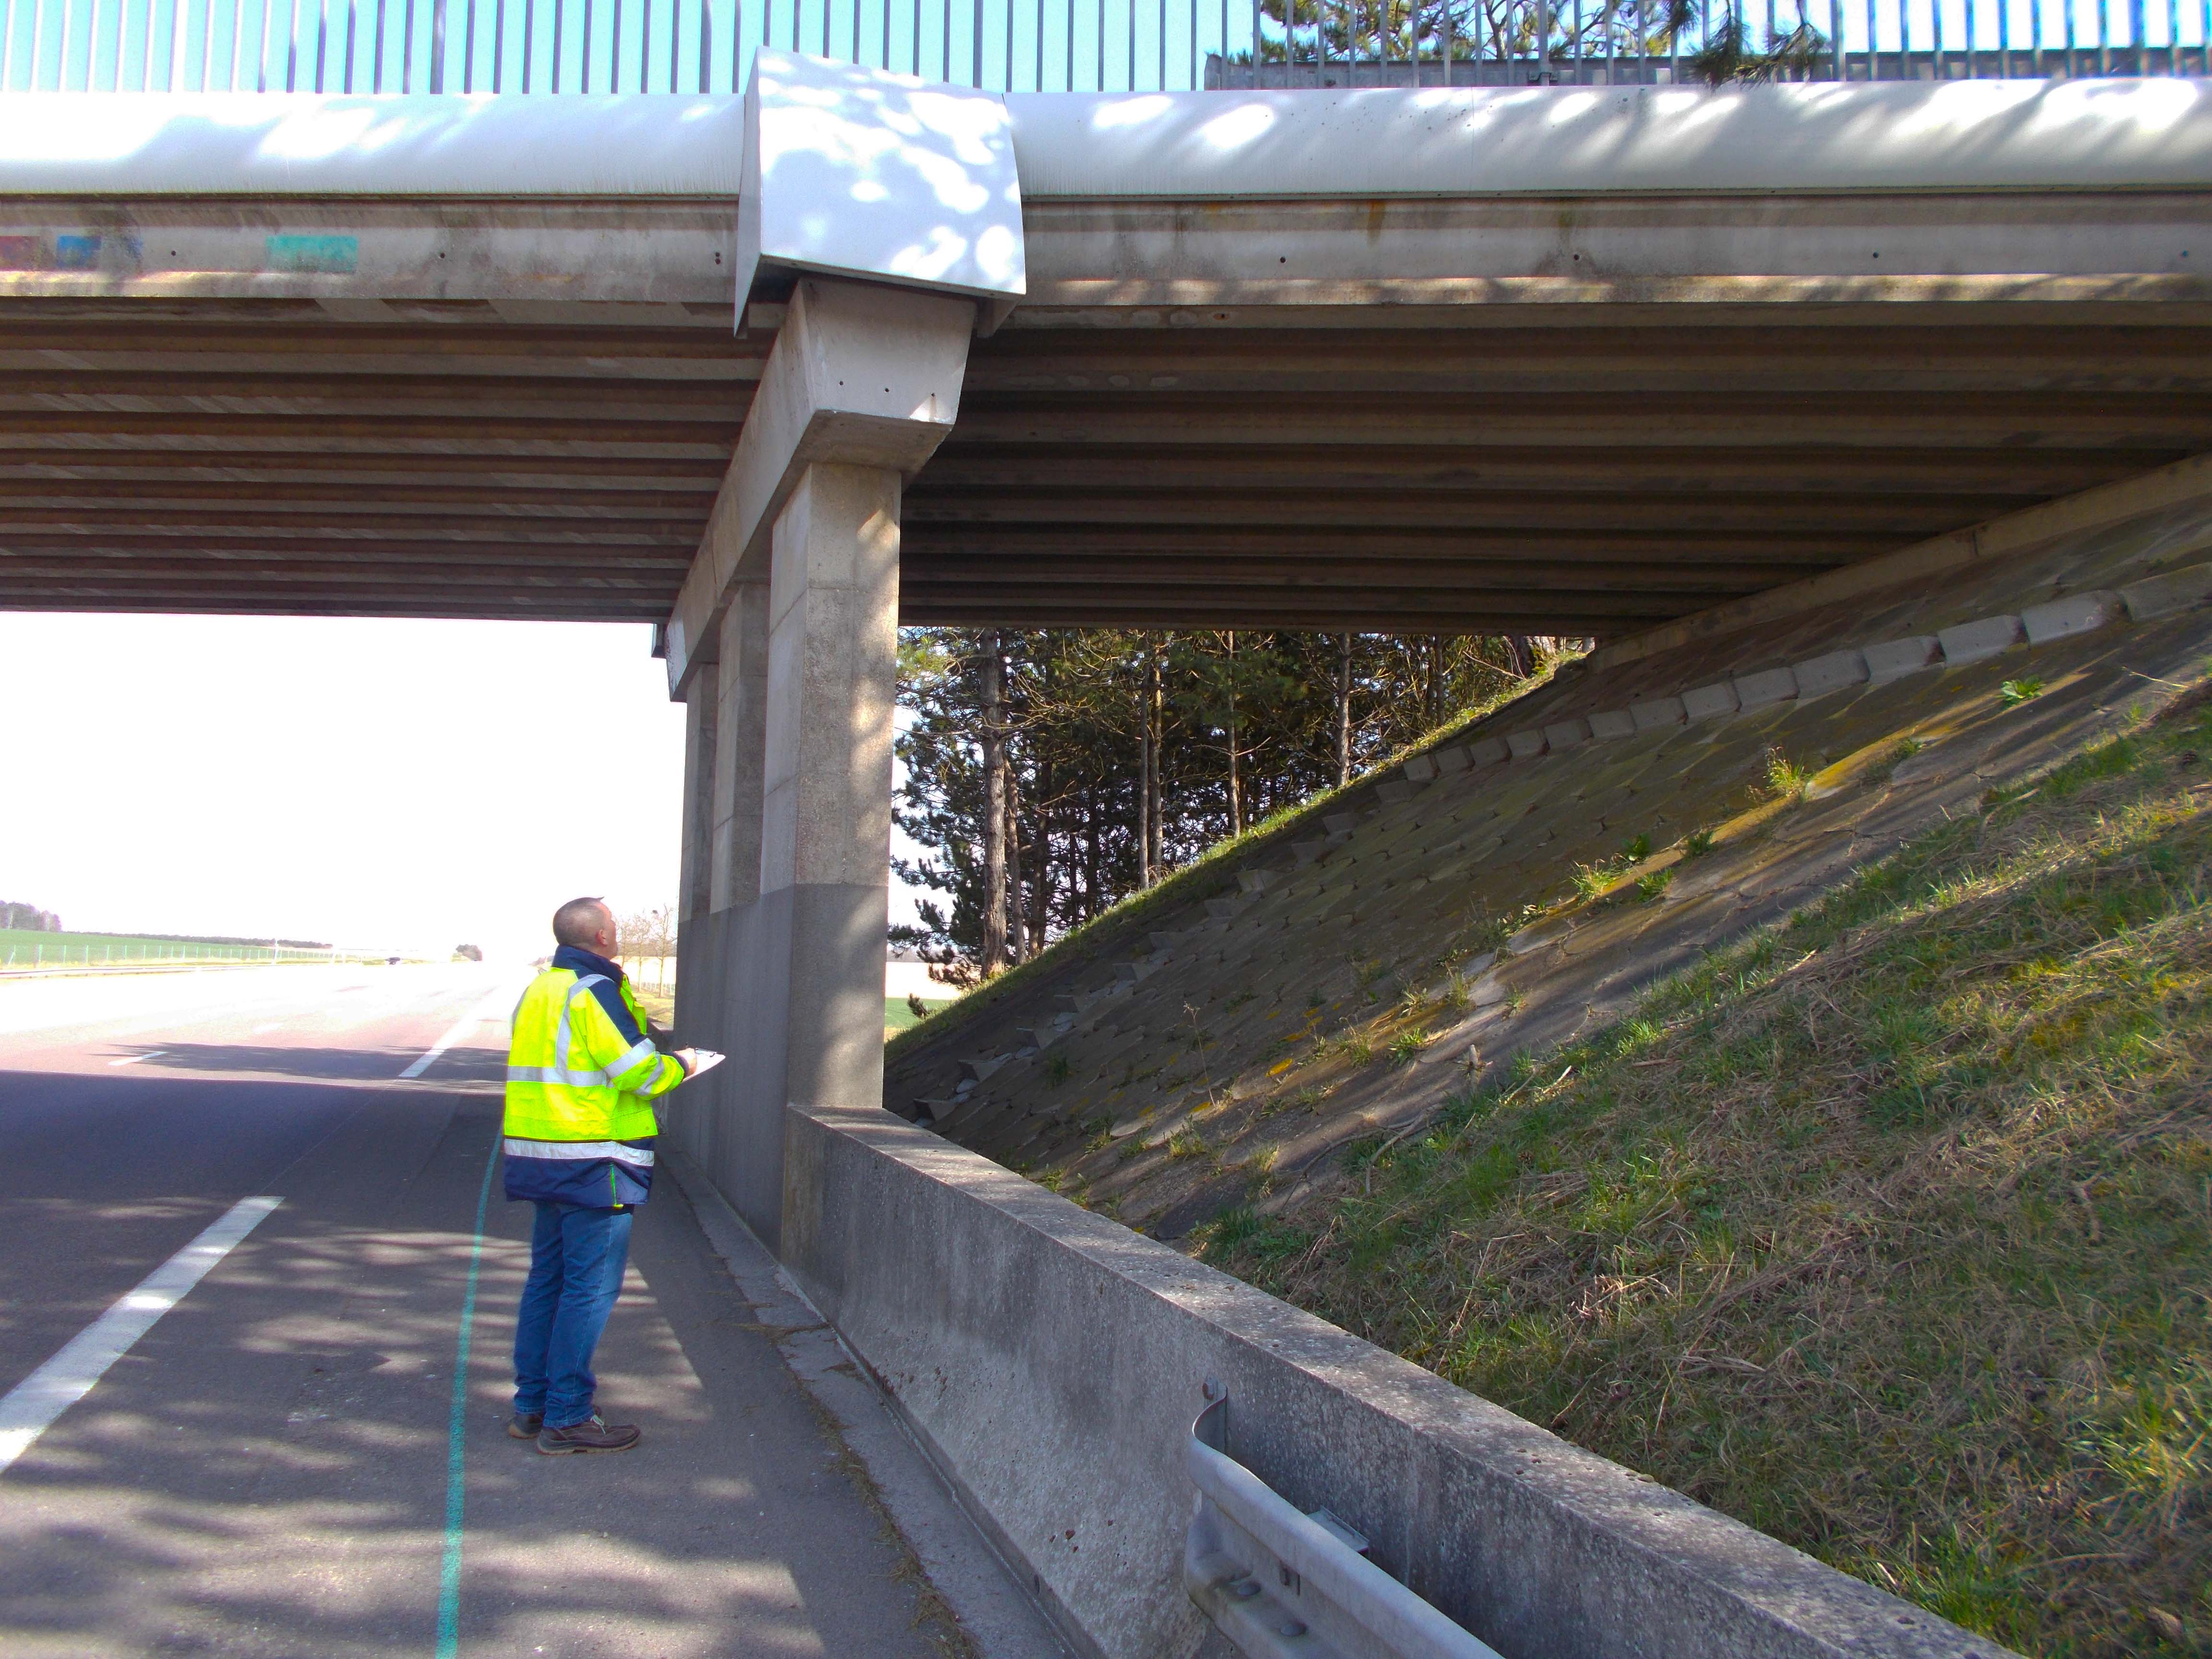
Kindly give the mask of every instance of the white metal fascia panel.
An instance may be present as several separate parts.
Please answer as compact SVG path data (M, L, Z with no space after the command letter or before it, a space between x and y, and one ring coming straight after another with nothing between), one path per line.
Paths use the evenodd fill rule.
M1026 198L1359 198L1701 192L1785 192L2212 187L2212 80L2161 77L2136 80L1781 84L1715 89L1687 87L1372 89L1008 95L1022 189Z
M596 198L736 198L743 143L742 99L728 95L491 96L12 93L0 99L0 195L103 196Z
M1026 290L1021 190L1001 95L792 53L763 50L757 53L744 101L744 155L738 234L737 288L743 296L760 264L988 298L1019 296Z

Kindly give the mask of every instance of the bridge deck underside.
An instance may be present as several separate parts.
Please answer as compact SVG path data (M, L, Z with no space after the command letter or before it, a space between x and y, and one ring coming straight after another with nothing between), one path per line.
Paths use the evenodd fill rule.
M376 324L340 323L314 301L0 301L0 604L15 607L662 621L702 534L768 343L732 338L727 307L642 307L679 319L672 327L512 324L485 304L389 304Z
M1616 634L2212 448L2212 321L2197 307L1507 307L1393 313L1385 328L1346 311L1025 310L973 348L959 423L906 500L902 618L909 623L1346 627ZM573 326L510 322L482 304L391 305L376 323L340 322L312 301L0 301L0 606L652 620L666 617L700 538L770 337L730 332L725 307L691 306L690 325Z

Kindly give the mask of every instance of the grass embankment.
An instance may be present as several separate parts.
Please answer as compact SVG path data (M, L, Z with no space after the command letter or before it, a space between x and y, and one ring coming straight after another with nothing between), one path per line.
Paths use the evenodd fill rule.
M1547 663L1530 678L1507 684L1487 697L1457 711L1440 726L1382 758L1347 782L1277 809L1240 832L1212 843L1189 864L1163 876L1068 931L1030 960L1006 969L960 997L951 1018L931 1020L923 1036L908 1036L921 1021L897 1027L887 1018L887 1064L895 1066L918 1046L985 1018L1073 961L1087 961L1121 947L1159 917L1230 888L1237 868L1311 826L1346 796L1377 781L1412 756L1443 744L1502 708L1548 684L1575 658L1564 656Z
M1536 1056L1451 1108L1416 1140L1364 1149L1336 1192L1276 1220L1233 1211L1208 1231L1208 1258L1540 1423L1973 1629L2042 1656L2212 1653L2212 715L2182 709L1924 837L1810 909L1655 990L1632 1017L1589 1041Z

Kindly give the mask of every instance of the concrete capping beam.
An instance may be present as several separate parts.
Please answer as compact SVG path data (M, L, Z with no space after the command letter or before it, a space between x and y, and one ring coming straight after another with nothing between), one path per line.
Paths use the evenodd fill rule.
M1694 722L1719 717L1735 712L1741 706L1734 683L1723 681L1684 691L1680 699L1686 720Z
M1675 726L1683 724L1687 717L1684 700L1676 695L1632 703L1629 712L1638 731L1645 731Z
M738 581L765 579L770 529L808 466L825 462L884 468L911 478L934 452L956 421L975 312L969 299L809 277L797 284L697 551L665 631L671 697L679 699Z
M1545 732L1535 728L1508 733L1504 739L1506 749L1513 759L1524 760L1537 757L1547 752L1548 744Z
M1626 709L1595 711L1588 719L1593 738L1601 740L1615 739L1632 736L1638 729L1632 713Z
M2123 587L2119 592L2131 617L2139 623L2193 608L2212 597L2212 564L2201 564L2165 573Z
M1589 721L1578 716L1546 724L1543 734L1549 750L1555 752L1577 747L1592 738L1593 729Z
M1796 699L1801 691L1794 671L1785 666L1736 677L1733 683L1740 708L1753 710Z
M1468 744L1468 753L1470 763L1476 769L1497 764L1507 759L1511 751L1504 741L1496 738L1486 738Z
M1302 1510L1326 1506L1372 1540L1371 1559L1504 1654L1577 1659L1632 1653L1651 1659L2004 1659L2005 1650L1571 1443L1395 1356L879 1110L793 1106L786 1114L784 1267L882 1388L945 1478L1079 1652L1103 1659L1192 1659L1212 1635L1179 1583L1192 1493L1182 1452L1207 1377L1228 1389L1228 1452Z
M1936 635L1911 635L1870 645L1863 651L1869 683L1877 685L1937 665L1943 657Z
M1987 659L2022 641L2024 635L2021 617L2012 613L1981 618L1938 630L1938 637L1946 666L1960 666Z
M2212 453L2168 465L2134 478L2102 485L1718 606L1643 631L1601 647L1584 661L1595 674L1700 641L1768 623L1820 606L1876 592L1887 587L2015 554L2055 538L2105 527L2137 516L2212 495Z
M1869 673L1866 655L1860 650L1848 647L1796 665L1793 671L1801 702L1867 682Z
M2021 614L2021 625L2030 645L2038 645L2102 629L2124 618L2126 611L2118 592L2098 590L2064 596L2049 602L2026 607Z

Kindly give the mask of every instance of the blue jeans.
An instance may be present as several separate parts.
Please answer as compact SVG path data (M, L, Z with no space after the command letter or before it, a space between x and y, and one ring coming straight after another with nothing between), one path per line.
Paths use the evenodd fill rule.
M545 1426L557 1429L584 1422L592 1415L596 1380L591 1370L592 1358L623 1283L634 1212L538 1201L532 1241L532 1265L520 1304L514 1350L516 1383L514 1408L518 1414L543 1413Z

